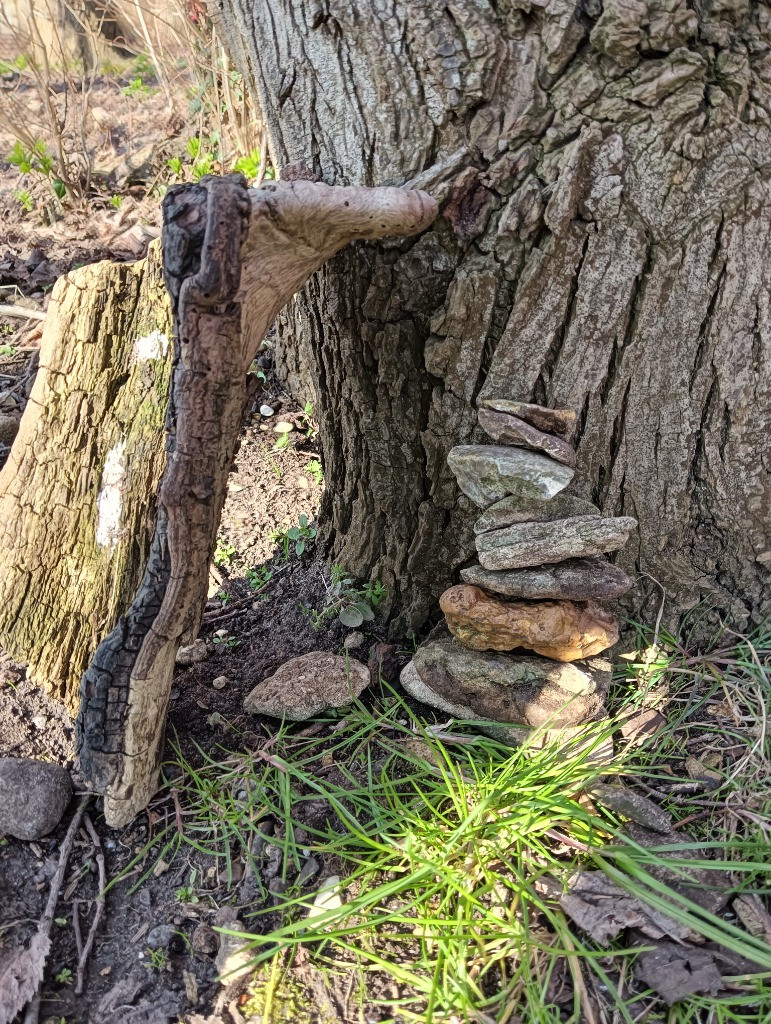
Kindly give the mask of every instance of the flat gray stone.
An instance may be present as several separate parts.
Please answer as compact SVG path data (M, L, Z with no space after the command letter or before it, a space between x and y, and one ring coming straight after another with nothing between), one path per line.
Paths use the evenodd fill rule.
M274 674L256 686L243 701L246 712L299 721L305 720L329 709L341 707L351 703L370 684L370 670L357 660L322 651L316 651L290 660L279 667Z
M576 465L576 452L572 445L562 438L540 430L518 417L484 408L478 410L478 420L481 427L496 443L527 447L534 450L542 451L561 463L571 466Z
M542 657L470 650L452 638L431 641L421 647L401 677L402 685L413 697L460 718L497 722L517 727L510 739L519 743L525 731L547 725L553 728L576 726L596 719L604 713L603 701L610 685L611 663L600 657L580 662L558 663Z
M524 523L477 535L476 543L480 563L484 568L494 570L514 569L559 562L572 558L592 556L622 548L638 522L630 517L605 518L597 517L574 517L549 523Z
M479 506L486 507L509 494L523 498L550 499L570 484L574 474L572 469L555 461L547 456L524 448L498 446L471 445L454 447L448 455L448 465L456 477L461 490Z
M600 557L574 559L538 567L496 571L486 569L477 564L461 570L460 574L464 582L481 588L492 593L514 598L535 599L563 599L575 601L598 599L614 599L631 590L633 582L622 570Z
M37 840L51 833L60 822L72 797L72 785L69 774L65 769L58 765L29 758L0 757L0 832L25 841Z
M504 498L490 506L477 520L474 525L474 532L477 534L523 522L547 522L580 516L601 516L600 509L588 501L565 493L561 493L549 500L535 499L524 499L512 496Z
M481 407L490 409L515 416L541 431L554 434L567 439L573 432L577 418L575 411L563 409L551 409L533 404L501 398L484 398L480 403Z

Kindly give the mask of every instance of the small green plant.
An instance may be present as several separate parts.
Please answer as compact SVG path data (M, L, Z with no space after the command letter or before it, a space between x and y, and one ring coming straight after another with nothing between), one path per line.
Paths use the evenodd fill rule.
M218 536L213 559L215 566L225 566L230 564L237 555L236 548L228 541L224 538Z
M195 904L200 901L195 888L195 881L197 874L195 870L191 872L189 884L178 887L175 891L175 899L181 903Z
M219 630L212 639L212 641L216 646L221 647L234 648L240 645L241 641L237 638L229 633L225 630Z
M282 550L284 559L288 561L292 549L297 556L302 555L311 542L316 539L316 530L309 525L307 516L301 515L297 526L293 526L287 530L275 530L270 533L271 542L278 543Z
M0 356L8 357L12 357L16 355L19 349L11 345L7 345L3 344L5 345L0 345Z
M247 569L245 576L249 587L253 590L258 590L265 586L271 580L272 576L272 572L264 567Z
M274 451L282 450L288 448L290 444L290 438L291 436L289 432L285 432L287 433L282 433L274 445Z
M311 402L307 402L304 407L301 417L302 428L305 430L308 439L313 439L317 433L318 427L316 421L312 418L313 410L313 406Z
M154 90L147 85L141 75L137 75L131 79L129 85L122 88L122 95L126 97L143 99L151 95Z
M316 485L320 487L323 483L323 469L321 463L317 460L314 459L309 462L306 468L306 471Z
M224 589L220 589L217 593L217 596L221 603L222 607L227 607L231 600L230 594Z
M168 962L168 955L166 949L147 949L148 963L148 967L159 972L165 968Z
M26 70L28 66L28 60L24 54L20 54L12 60L0 60L0 74L6 75Z
M122 206L123 198L121 195L115 194L110 197L110 205L116 209L120 210Z
M170 158L166 161L166 165L174 176L179 177L183 177L183 166L181 158L175 156Z
M351 576L339 565L333 565L330 582L326 585L327 595L325 606L310 619L317 630L328 620L336 616L342 624L350 628L355 628L367 621L373 621L375 614L375 610L387 595L387 589L378 581L368 583L363 587L357 586Z
M34 202L31 193L26 190L16 190L12 193L24 212L29 213L33 212L34 208Z
M232 168L234 172L243 174L247 180L252 180L258 177L261 162L261 158L259 148L254 148L248 155L240 157L235 161Z
M67 985L72 985L74 978L73 971L69 968L63 968L59 973L55 975L55 981L60 984Z

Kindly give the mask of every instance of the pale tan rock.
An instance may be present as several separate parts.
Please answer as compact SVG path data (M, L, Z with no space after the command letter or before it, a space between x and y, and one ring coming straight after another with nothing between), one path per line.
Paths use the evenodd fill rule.
M256 686L243 701L246 712L299 721L304 720L329 709L345 706L358 696L370 682L370 670L359 661L322 651L317 651L290 660L279 667L274 674Z
M579 604L568 601L506 602L488 595L477 586L457 585L444 592L440 600L440 605L452 634L463 644L471 649L504 651L525 648L557 661L568 662L592 656L610 647L618 641L618 622L610 613L593 602Z

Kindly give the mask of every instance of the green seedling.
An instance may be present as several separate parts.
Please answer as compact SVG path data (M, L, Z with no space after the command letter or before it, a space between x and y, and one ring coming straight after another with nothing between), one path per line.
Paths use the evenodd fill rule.
M307 516L301 515L297 526L293 526L287 530L275 530L271 532L270 539L281 547L284 560L288 560L292 551L297 556L301 556L316 538L316 530L309 525Z
M237 554L236 548L228 541L224 538L218 536L213 559L215 566L227 566L233 561Z

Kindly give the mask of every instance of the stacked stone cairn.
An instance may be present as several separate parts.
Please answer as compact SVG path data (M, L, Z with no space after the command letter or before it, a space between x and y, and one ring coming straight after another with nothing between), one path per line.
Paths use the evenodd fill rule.
M460 718L507 724L483 729L505 742L520 743L536 730L544 743L582 733L586 724L606 717L604 701L610 684L611 663L597 656L618 642L618 621L599 601L616 599L631 588L632 580L603 556L623 547L637 524L631 517L604 517L593 503L564 493L573 478L577 452L571 442L576 417L573 412L495 398L482 401L478 422L495 444L459 446L450 451L447 462L464 494L484 510L474 525L478 562L460 571L464 582L445 591L439 602L451 635L428 640L401 673L402 686L415 698Z

